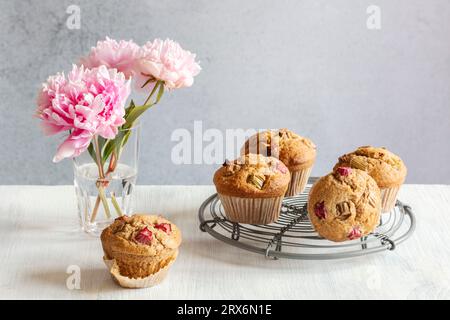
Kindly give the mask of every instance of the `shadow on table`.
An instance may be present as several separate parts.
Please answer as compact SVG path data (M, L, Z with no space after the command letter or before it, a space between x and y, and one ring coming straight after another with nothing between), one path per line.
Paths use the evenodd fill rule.
M351 268L357 262L359 266L364 265L370 266L373 261L373 256L357 257L350 259L345 259L326 261L283 259L276 260L268 259L263 255L255 253L231 246L218 240L210 238L206 234L204 239L197 239L190 241L185 241L182 245L180 252L180 260L184 260L185 257L192 255L194 259L207 259L211 264L212 269L215 264L217 268L223 267L223 264L233 267L247 267L260 269L271 270L279 272L292 272L296 267L299 273L318 274L324 272L320 266L325 267L331 263L333 264L333 267L346 268Z

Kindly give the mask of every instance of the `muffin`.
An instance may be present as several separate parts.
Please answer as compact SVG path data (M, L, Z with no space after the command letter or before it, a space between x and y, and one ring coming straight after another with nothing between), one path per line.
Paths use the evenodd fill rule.
M382 203L382 212L388 212L394 208L399 190L405 179L407 173L407 169L402 160L396 155L384 148L377 148L369 146L358 147L356 151L344 155L339 158L338 162L335 166L335 168L342 166L351 167L366 171L377 183L381 191Z
M381 201L380 190L375 181L364 171L347 167L338 167L331 173L319 179L312 187L309 194L307 209L310 220L318 234L324 238L332 241L339 242L347 240L353 240L369 234L378 226L380 217Z
M216 171L213 180L226 215L229 220L234 222L254 224L267 224L276 221L279 216L282 202L290 180L290 173L286 166L276 158L253 154L247 154L233 161L226 161L221 168Z
M116 219L111 225L104 229L101 235L101 240L104 253L104 259L114 278L118 281L121 286L128 287L149 287L157 284L164 279L170 266L176 259L181 241L181 232L174 224L160 216L136 214L132 216L123 216Z
M241 150L241 154L256 153L277 158L281 160L288 168L291 174L291 179L285 196L293 196L300 193L304 190L311 172L316 156L316 147L312 141L306 138L302 137L287 129L280 129L261 132L250 137L245 143Z

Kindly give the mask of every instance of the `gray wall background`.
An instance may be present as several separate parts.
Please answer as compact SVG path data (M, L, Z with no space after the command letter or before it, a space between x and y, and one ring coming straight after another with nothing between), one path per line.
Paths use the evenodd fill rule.
M268 128L287 127L312 139L318 146L318 159L313 174L322 175L330 169L339 155L361 145L385 146L402 156L409 169L408 183L450 183L450 2L446 0L294 1L219 0L127 1L120 0L86 1L10 1L0 0L0 131L1 135L0 184L72 184L71 160L53 164L51 160L60 139L43 137L38 127L38 121L32 118L37 90L47 76L61 70L70 70L70 65L106 35L118 39L132 39L141 44L156 37L176 39L185 47L197 53L203 68L193 87L166 95L160 105L145 115L140 164L139 183L144 184L210 184L216 165L175 165L170 162L171 149L176 144L170 141L170 135L176 127L192 130L194 120L203 120L203 128ZM371 3L381 7L382 30L368 30L366 26L366 9ZM72 4L81 6L81 30L69 30L66 26L66 8Z

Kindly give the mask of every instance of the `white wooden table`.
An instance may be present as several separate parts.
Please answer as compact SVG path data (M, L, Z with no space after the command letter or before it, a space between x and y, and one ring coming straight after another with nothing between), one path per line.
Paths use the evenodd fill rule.
M215 189L210 186L140 186L136 192L136 209L142 212L163 214L180 227L184 237L179 257L165 282L156 288L134 290L120 288L111 279L102 262L102 251L99 239L77 231L74 227L77 222L74 191L72 186L0 186L0 299L174 299L286 299L331 298L348 299L385 298L389 299L440 298L450 298L450 186L436 185L405 185L401 191L400 199L412 206L417 218L417 228L413 236L395 250L358 258L330 261L266 260L263 256L243 251L225 244L199 231L197 213L199 206ZM79 266L81 274L80 289L70 289L66 286L67 268L72 265Z

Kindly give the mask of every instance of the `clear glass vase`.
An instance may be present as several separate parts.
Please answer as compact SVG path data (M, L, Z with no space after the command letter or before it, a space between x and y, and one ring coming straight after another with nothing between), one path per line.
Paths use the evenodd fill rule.
M86 232L92 234L97 235L116 218L123 214L130 214L132 211L132 193L135 187L138 170L139 142L140 138L140 126L138 124L130 128L119 132L118 136L127 137L119 143L98 138L97 142L100 158L95 157L94 147L91 144L91 150L83 153L73 160L74 168L74 183L76 192L78 211L81 227ZM105 152L112 145L113 152ZM102 171L99 170L99 160L102 165Z

